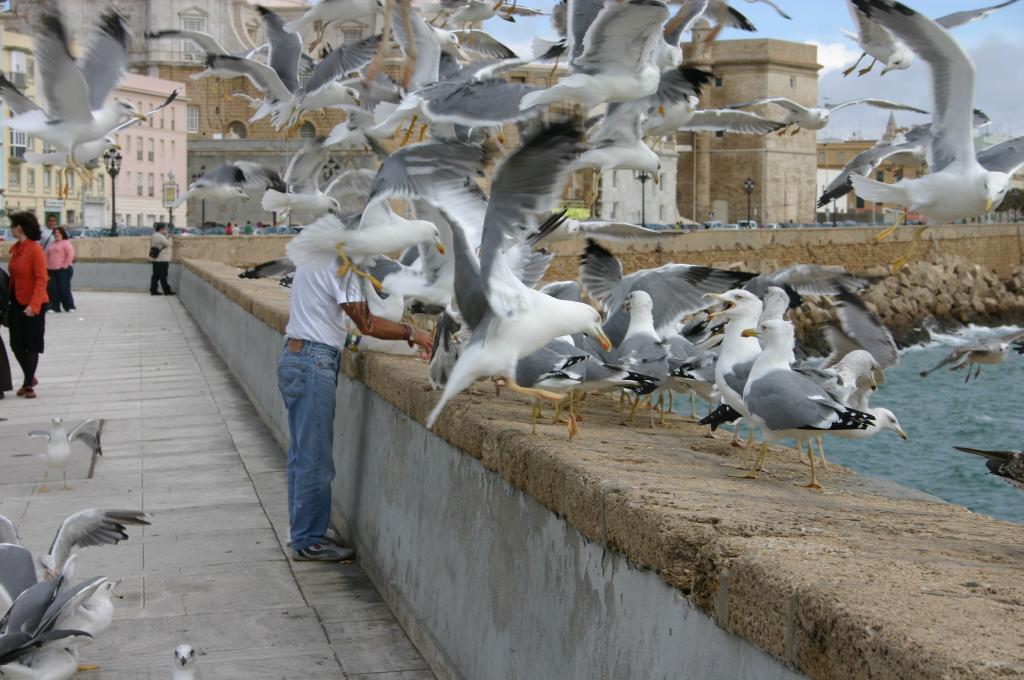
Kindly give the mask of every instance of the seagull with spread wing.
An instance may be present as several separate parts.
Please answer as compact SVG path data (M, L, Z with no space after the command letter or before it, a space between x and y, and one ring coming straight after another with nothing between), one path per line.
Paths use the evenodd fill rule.
M125 117L146 120L133 104L110 96L125 73L130 32L124 19L116 10L108 9L102 13L97 30L82 60L77 64L71 54L70 37L62 15L56 5L46 4L35 21L35 56L43 105L38 107L22 96L12 108L16 115L3 121L3 126L28 133L66 151L70 168L77 169L77 146L103 140ZM69 188L65 180L64 193Z
M858 71L858 75L863 76L870 72L877 62L883 64L882 75L894 70L908 69L914 60L914 53L902 42L896 39L888 29L873 21L850 0L846 0L857 30L856 34L843 30L844 35L856 42L863 51L855 63L842 72L844 76L848 76L856 69L864 58L869 56L873 59L868 66ZM936 23L943 28L950 29L982 19L1002 8L1015 3L1019 0L1008 0L995 5L951 13L935 19Z
M400 251L422 242L432 242L442 254L445 249L437 226L432 222L420 219L406 219L391 208L387 199L394 197L410 199L418 198L442 207L447 198L465 191L464 187L482 172L484 154L479 146L455 142L430 142L405 147L385 157L374 179L365 208L360 217L349 224L333 215L326 215L304 229L286 248L288 255L297 266L308 265L323 269L340 257L339 276L350 271L370 281L378 290L382 283L364 269L376 257L386 253Z
M431 429L448 402L480 378L504 378L509 389L560 403L561 395L515 384L515 371L519 358L530 354L555 338L580 332L590 333L608 349L610 345L601 328L601 317L595 309L582 303L560 300L528 287L514 275L512 258L519 253L525 240L537 230L542 216L547 216L561 193L573 162L580 150L582 131L574 124L560 123L543 130L525 141L519 149L504 160L495 173L484 219L479 268L458 224L454 224L456 268L456 300L463 319L472 330L472 339L462 351L451 371L440 399L429 414L426 424Z
M296 107L295 97L300 91L300 67L306 58L301 37L297 34L286 30L283 19L277 13L257 4L269 48L266 65L250 57L208 52L205 62L212 75L228 78L244 76L263 94L263 102L250 119L251 123L269 116L275 129L280 129L293 120ZM324 96L329 96L340 105L348 104L357 105L358 96L352 89L331 88ZM328 82L320 82L323 74L330 70L325 66L318 81L318 90L326 86Z
M172 207L176 207L193 197L199 197L217 200L250 200L247 191L273 189L284 193L287 189L277 171L254 162L238 161L233 163L225 164L211 170L190 184L188 190L180 195Z
M76 441L80 441L90 448L92 457L90 466L89 477L92 476L97 456L102 455L101 437L104 419L87 419L68 432L64 426L62 418L55 417L51 420L53 427L49 430L35 430L28 433L29 438L43 438L47 440L45 456L47 463L43 481L38 488L39 492L47 492L46 482L49 470L56 468L62 471L65 491L69 489L66 479L66 474L71 454L71 445Z
M667 5L659 0L626 0L622 2L609 1L601 5L593 0L574 0L569 13L569 33L571 37L571 73L547 89L528 94L520 103L521 108L561 102L578 103L589 109L603 102L628 102L654 94L659 85L660 71L654 57L659 41L663 43L662 26L669 14Z
M315 138L302 147L290 160L283 179L286 191L270 188L262 195L261 204L265 210L288 215L293 209L315 218L333 210L340 215L342 211L338 200L330 196L331 184L321 190L320 183L321 171L329 157L324 138Z
M893 0L853 0L859 10L892 32L894 36L908 45L931 69L933 94L932 135L928 155L929 174L919 178L905 178L891 185L856 175L851 176L853 187L859 197L875 202L899 205L925 216L930 222L943 223L976 217L989 211L1001 202L1008 190L1010 177L1006 172L988 170L978 162L973 139L975 67L969 56L947 30L932 20Z
M328 108L354 109L363 105L360 92L349 84L341 81L343 77L360 69L368 64L380 46L382 36L377 34L350 45L344 45L334 49L314 66L305 83L294 93L291 111L287 119L280 122L283 127L295 125L303 113L310 111L318 111Z
M129 510L104 510L92 508L77 512L64 519L58 529L47 553L39 558L40 575L46 578L56 578L76 548L115 544L128 538L127 525L145 526L150 524L144 512ZM22 591L37 581L37 568L30 551L22 546L12 522L0 514L0 611L6 610Z
M968 343L955 348L936 365L920 373L920 377L926 377L940 368L948 366L950 371L954 371L967 368L964 383L977 378L980 374L982 365L995 365L1003 363L1008 355L1014 343L1024 339L1024 332L1015 332L1008 335L973 343Z
M384 5L378 0L324 0L312 5L302 16L284 25L284 29L289 32L298 33L310 26L316 27L317 34L311 45L311 50L322 40L326 29L332 23L339 23L353 20L363 22L369 19L373 19L381 10Z
M793 127L792 134L796 134L800 129L815 130L821 130L828 125L831 114L848 107L864 104L884 109L910 111L925 115L929 112L912 106L887 100L874 98L862 98L848 101L837 104L828 104L823 107L807 107L785 97L775 96L761 98L729 106L728 109L739 109L769 104L774 104L786 110L786 114L778 121Z

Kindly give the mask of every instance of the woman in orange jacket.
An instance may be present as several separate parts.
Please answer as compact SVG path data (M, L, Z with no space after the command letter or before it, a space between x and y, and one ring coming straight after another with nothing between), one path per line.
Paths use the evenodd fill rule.
M44 332L45 306L48 301L47 290L47 265L45 253L38 242L41 236L41 229L35 216L27 211L10 215L12 232L17 242L11 249L9 263L10 285L10 306L8 311L10 332L11 349L23 372L23 384L16 394L28 398L35 398L34 386L38 383L35 377L39 354L44 351Z

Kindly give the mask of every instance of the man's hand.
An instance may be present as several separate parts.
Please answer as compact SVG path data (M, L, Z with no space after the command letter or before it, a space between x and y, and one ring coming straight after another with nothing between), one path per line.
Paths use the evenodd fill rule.
M429 360L433 347L433 339L431 335L422 330L416 330L413 339L414 344L420 348L425 356L423 357Z
M33 311L30 307L25 307L24 312L25 316L29 317L33 317L37 316L37 313Z

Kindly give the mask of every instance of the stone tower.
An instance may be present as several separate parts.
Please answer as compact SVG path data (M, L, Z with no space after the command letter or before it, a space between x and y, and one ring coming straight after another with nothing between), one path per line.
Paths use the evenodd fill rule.
M679 133L678 182L677 198L680 215L701 222L711 219L733 222L747 217L747 195L743 186L749 177L755 184L751 198L751 217L759 223L782 222L813 222L815 217L816 140L814 131L803 131L791 136L787 130L785 135L756 136L712 133ZM705 42L708 30L705 24L694 29L692 42L684 46L687 65L711 70L715 76L701 95L701 107L718 108L742 101L768 96L785 96L804 105L816 105L818 95L816 46L770 39ZM764 105L753 110L769 118L780 115L781 109L775 105Z

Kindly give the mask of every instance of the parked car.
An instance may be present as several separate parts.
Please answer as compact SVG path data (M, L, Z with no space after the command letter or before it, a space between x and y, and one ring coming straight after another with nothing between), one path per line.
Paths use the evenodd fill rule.
M763 228L772 229L779 229L781 225L778 223L769 223L765 225L763 225Z
M726 227L722 221L715 220L713 221L707 221L703 223L704 229L722 229Z
M173 236L178 237L186 237L194 235L194 233L191 228L187 227L175 227L173 231Z
M738 220L736 226L739 229L758 229L758 223L753 220Z
M0 242L13 240L13 235L10 229L6 228L0 228Z

